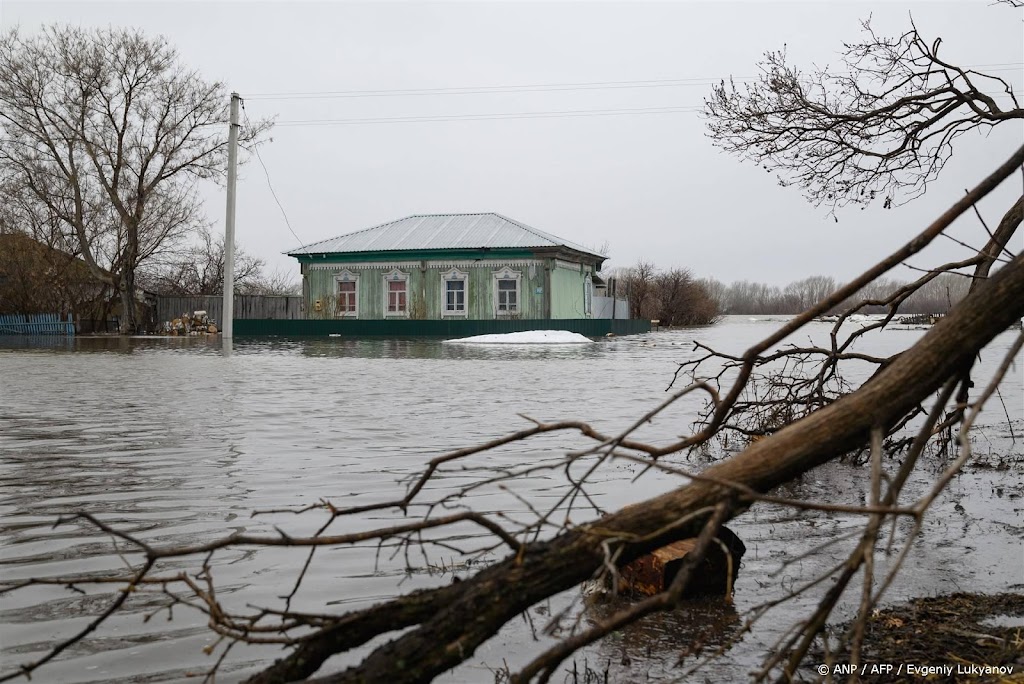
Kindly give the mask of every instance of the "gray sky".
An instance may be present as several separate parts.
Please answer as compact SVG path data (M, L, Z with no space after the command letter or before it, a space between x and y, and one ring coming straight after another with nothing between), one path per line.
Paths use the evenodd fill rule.
M878 33L895 36L909 27L909 12L924 37L942 37L945 58L967 65L1003 65L998 72L1020 93L1024 85L1022 12L982 0L956 3L836 2L490 3L20 2L0 0L0 27L34 31L43 23L60 21L87 26L133 26L169 38L186 64L242 93L249 118L276 116L279 122L261 155L297 236L307 243L416 213L495 211L573 241L597 248L608 242L611 266L627 266L645 258L662 267L685 266L702 276L783 283L817 273L848 279L908 239L1021 144L1024 131L1019 123L1006 123L990 136L965 136L943 176L923 198L894 210L848 208L834 218L804 201L797 188L780 188L772 175L713 148L697 112L310 126L283 125L288 121L700 107L713 79L752 76L763 51L786 45L796 64L835 64L843 42L859 39L859 20L870 16ZM294 260L279 254L295 245L255 158L242 169L239 188L237 242L276 267L298 270ZM523 92L304 99L263 99L259 94L653 81L696 79L686 86L572 89ZM982 207L993 224L1022 187L1017 177ZM217 231L223 231L224 193L210 187L206 209ZM966 250L947 241L916 264L962 257ZM975 217L961 220L956 234L974 244L984 235Z

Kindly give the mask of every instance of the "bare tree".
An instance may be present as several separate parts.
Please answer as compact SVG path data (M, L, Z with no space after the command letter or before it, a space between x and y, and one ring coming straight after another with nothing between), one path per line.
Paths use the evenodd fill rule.
M162 295L190 296L223 294L225 254L223 236L216 237L204 226L199 231L199 241L165 256L140 273L140 280L147 291ZM241 294L254 294L264 276L265 260L252 256L236 245L234 272L236 291Z
M656 305L654 297L654 282L656 275L656 268L653 263L641 260L633 267L628 270L623 282L625 286L630 313L635 318L654 318Z
M722 312L732 314L764 314L797 313L796 309L790 307L784 299L782 291L779 287L764 283L742 280L733 282L728 285L714 281L708 291L713 294Z
M906 301L905 305L900 308L900 312L915 314L940 314L948 312L953 306L967 295L973 279L968 275L950 272L942 274L915 291Z
M984 130L1005 122L1024 118L1024 111L1010 85L1003 79L951 64L940 56L941 38L928 43L914 28L895 39L878 36L865 21L863 42L847 45L839 68L804 71L789 63L785 49L766 53L758 80L741 88L733 82L722 82L705 102L710 137L716 146L779 173L782 185L797 184L812 202L834 208L880 200L886 205L922 194L952 154L954 141L968 131Z
M702 281L696 280L688 269L676 268L659 273L654 263L641 260L633 267L627 270L623 280L631 314L635 318L646 318L660 320L662 325L670 326L703 325L713 322L719 314L718 303Z
M239 294L260 295L301 295L301 281L296 277L294 272L284 269L276 269L270 270L264 265L255 276L247 281L243 288L239 290Z
M835 279L829 276L815 275L789 284L783 291L783 295L792 299L793 313L805 310L817 302L823 300L833 293L838 288Z
M921 195L952 154L954 141L965 133L1024 118L1024 111L1008 82L952 64L939 56L940 38L928 43L914 28L895 39L880 37L864 22L865 41L846 46L841 70L816 69L806 74L787 62L785 51L767 52L760 79L740 89L733 83L717 85L705 105L710 135L721 148L779 173L782 185L797 184L811 201L832 208L881 200L885 206ZM919 303L940 276L970 278L969 290L977 289L997 262L1014 257L1007 247L1024 217L1024 198L1021 194L992 229L982 221L988 240L966 259L925 269L917 280L882 291L870 279L847 284L825 299L842 310L829 349L793 349L784 355L793 361L790 377L761 384L766 390L737 411L737 430L768 430L836 399L830 381L839 381L838 365L861 335L886 325L905 303L916 297ZM844 338L839 332L844 320L856 312L883 310L887 317ZM780 405L788 408L780 415L768 409L771 418L765 426L765 408ZM969 379L965 376L956 399L966 401ZM883 369L894 357L869 360ZM805 375L810 360L821 361L814 372Z
M678 326L705 325L712 323L717 319L719 312L718 304L701 282L697 281L688 269L674 268L658 274L654 277L654 297L657 309L653 317L659 319L663 325Z
M223 83L209 82L182 66L175 50L162 38L148 38L138 31L117 29L86 30L68 26L52 26L33 36L22 36L16 28L0 39L0 174L25 188L40 208L60 219L62 234L88 266L95 279L112 287L120 296L124 331L136 330L136 272L141 264L191 231L200 221L197 181L222 177L226 156L228 97ZM262 122L246 132L248 142L261 135L268 126Z

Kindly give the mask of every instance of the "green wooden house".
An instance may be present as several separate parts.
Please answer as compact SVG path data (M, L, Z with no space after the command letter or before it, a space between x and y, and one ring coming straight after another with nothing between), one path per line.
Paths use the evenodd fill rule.
M313 319L395 320L592 319L593 313L594 276L607 256L495 213L411 216L302 247L288 253L300 262L307 317Z

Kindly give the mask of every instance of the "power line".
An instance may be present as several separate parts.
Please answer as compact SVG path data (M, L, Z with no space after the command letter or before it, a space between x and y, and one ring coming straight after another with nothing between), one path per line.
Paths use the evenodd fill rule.
M343 118L286 120L275 122L276 126L292 127L309 126L362 125L408 123L419 123L521 119L570 118L605 116L693 113L704 111L703 105L677 105L642 108L569 110L472 114L434 115L412 115L388 117ZM1009 99L1009 95L998 95L995 99Z
M281 212L287 227L299 245L305 244L294 231L286 212L272 184L268 170L258 150L258 144L254 143L253 148L260 163L264 171L269 188ZM248 118L243 99L242 104L243 115L247 126L251 131L253 128Z
M1020 69L1024 64L1024 62L1005 62L1003 63L997 63L983 64L969 65L963 68L975 69L980 68L1009 67Z
M706 86L721 82L718 78L703 77L682 79L658 79L623 81L603 81L567 83L413 89L328 91L280 93L262 93L247 95L247 99L282 100L297 100L397 96L490 94L631 88L689 86ZM279 127L360 125L525 119L691 113L703 111L702 104L626 109L599 109L452 115L412 115L392 117L377 117L325 119L289 120L275 122ZM987 68L991 71L1019 71L1024 62L1006 62L968 66L964 68ZM753 80L749 76L732 80L738 82Z
M547 92L556 91L694 86L706 86L721 82L720 78L705 77L682 79L656 79L625 81L607 81L568 83L530 84L495 86L481 86L403 89L291 92L261 93L247 95L247 99L317 99L403 96L448 95L493 94L524 92ZM750 76L732 79L740 82L750 80Z
M509 85L395 89L288 92L274 92L247 94L247 99L265 100L356 98L381 97L490 94L528 92L550 92L634 88L653 88L707 86L716 84L727 78L738 83L754 81L754 77L743 76L739 77L703 77L672 79L643 79L639 80L525 84ZM1005 62L988 64L966 65L966 69L986 68L992 71L1020 71L1024 62Z
M353 125L407 123L424 123L450 121L478 121L512 119L570 118L606 116L695 113L703 110L703 106L667 106L661 107L622 109L512 112L485 114L451 115L414 115L410 116L334 119L289 120L276 122L275 126L308 126Z

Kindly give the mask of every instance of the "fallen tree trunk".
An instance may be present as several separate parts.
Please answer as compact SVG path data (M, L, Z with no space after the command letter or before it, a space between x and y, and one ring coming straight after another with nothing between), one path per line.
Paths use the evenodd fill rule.
M729 482L764 493L811 469L867 443L872 428L889 426L928 397L945 381L969 368L980 349L1024 315L1024 256L1018 256L968 296L918 342L857 391L752 445L740 454L705 471L704 475L721 483L703 479L562 534L549 541L539 542L458 584L401 597L346 618L299 647L288 657L248 681L254 684L293 681L311 675L329 654L344 651L385 632L416 624L420 626L375 650L359 665L314 681L323 682L426 682L470 657L476 648L511 619L540 600L570 588L593 576L605 561L605 545L621 546L620 565L674 540L697 535L714 505L728 497L736 500L733 516L750 503Z

